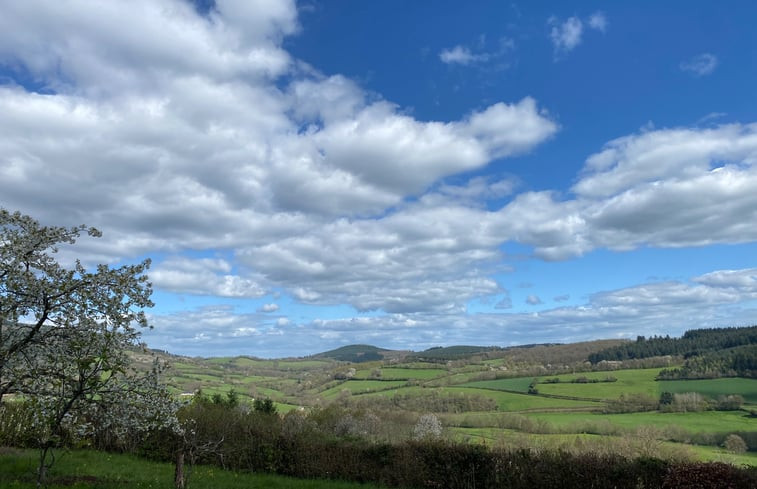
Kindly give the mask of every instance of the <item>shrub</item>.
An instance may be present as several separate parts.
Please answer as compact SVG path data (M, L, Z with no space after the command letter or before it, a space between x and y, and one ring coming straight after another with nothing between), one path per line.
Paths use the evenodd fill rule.
M740 395L729 395L727 396L720 396L717 401L715 405L715 409L721 411L733 411L740 410L744 403L744 398Z
M726 438L723 444L724 448L733 453L739 454L743 453L747 451L747 444L741 437L736 434L729 434Z

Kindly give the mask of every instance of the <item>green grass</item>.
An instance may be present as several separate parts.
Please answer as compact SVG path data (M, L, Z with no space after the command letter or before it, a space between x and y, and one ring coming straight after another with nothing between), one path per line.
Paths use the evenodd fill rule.
M450 392L460 392L468 394L476 394L491 398L497 403L498 410L504 412L511 412L535 410L546 410L563 409L568 410L582 408L601 408L602 404L589 401L580 401L556 399L532 395L490 390L488 389L479 389L465 386L467 387L448 387L442 388L443 391Z
M497 405L497 411L490 411L491 415L500 412L513 412L539 410L552 410L601 409L603 404L595 402L555 399L537 396L499 391L458 386L434 388L427 388L416 386L401 386L393 389L363 393L365 394L355 393L361 398L368 398L376 396L391 397L397 394L401 395L416 396L430 395L435 388L442 394L459 394L478 395L492 399ZM337 395L343 388L354 380L325 391L322 395L328 392L330 397Z
M208 374L202 373L204 374L184 374L184 377L193 380L201 381L211 383L216 383L220 382L223 383L223 377L219 375Z
M391 367L380 368L381 374L381 379L388 380L396 379L397 380L430 380L448 375L447 369L431 368L413 368ZM376 367L361 369L357 371L354 378L359 379L370 379Z
M618 399L621 395L638 394L645 394L658 399L661 391L659 383L654 380L660 369L648 369L623 370L604 372L596 372L540 377L538 387L539 393L557 395L581 397L599 399ZM615 377L617 382L579 383L570 383L571 380L580 377L585 377L589 379L604 379L609 376ZM560 383L543 383L546 379L556 378L560 379Z
M387 368L381 368L382 378L387 379L410 379L427 380L447 375L447 370L443 369L402 368L389 367Z
M692 445L686 445L696 456L700 460L718 462L723 462L738 465L757 466L757 452L749 452L742 454L736 454L730 453L723 449L715 447Z
M288 369L297 370L310 369L322 367L332 364L333 362L326 360L299 360L295 361L278 361L278 369Z
M495 446L514 447L524 444L549 449L569 448L582 445L591 450L592 442L601 445L607 443L619 442L619 451L623 451L622 437L590 434L533 434L526 436L516 431L506 429L490 428L461 428L453 427L448 429L452 439ZM669 454L688 455L692 460L707 462L715 461L728 463L736 465L757 466L757 452L749 452L742 454L734 454L717 447L706 446L669 442L660 442L661 454Z
M296 410L300 408L300 406L284 403L274 402L274 404L279 414L285 414L291 411Z
M754 431L756 427L755 421L745 416L743 412L736 411L732 412L706 411L704 412L674 413L647 412L643 413L613 414L570 413L530 413L525 415L532 418L546 421L559 428L574 428L579 429L588 423L599 422L607 422L622 428L633 429L639 426L646 425L664 428L671 426L677 426L693 433L714 433L723 432Z
M719 378L721 379L693 380L658 381L660 392L684 393L687 392L696 392L708 397L716 399L720 396L736 394L741 395L747 403L757 404L757 379L737 378Z
M270 388L257 386L256 389L257 397L267 397L272 398L283 397L284 393L278 390Z
M86 450L61 452L49 475L49 489L81 489L168 488L173 487L173 474L174 468L172 464L151 462L127 455L119 455ZM191 471L189 487L197 488L232 489L247 489L253 487L262 487L276 489L377 489L381 487L371 484L363 484L321 480L305 480L265 474L254 474L233 472L210 466L197 466ZM0 488L30 489L35 487L35 477L37 452L28 450L1 449L0 454Z
M493 380L479 381L471 382L465 385L465 387L479 387L489 389L511 391L515 391L527 393L529 389L529 386L533 380L533 377L520 377L516 378L508 378Z
M406 381L388 381L366 380L352 380L344 382L324 391L320 394L322 398L329 399L337 396L345 389L349 391L352 395L356 395L379 391L392 390L397 387L405 385Z

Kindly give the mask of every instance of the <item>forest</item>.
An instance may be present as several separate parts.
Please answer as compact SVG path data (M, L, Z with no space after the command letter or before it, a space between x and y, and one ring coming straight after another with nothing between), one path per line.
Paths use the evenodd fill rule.
M685 360L683 367L667 370L660 375L660 379L687 379L729 377L740 377L757 378L757 326L746 327L697 329L686 331L681 338L661 337L646 338L640 335L635 342L624 343L589 355L588 359L593 365L603 361L617 361L665 356L682 356Z

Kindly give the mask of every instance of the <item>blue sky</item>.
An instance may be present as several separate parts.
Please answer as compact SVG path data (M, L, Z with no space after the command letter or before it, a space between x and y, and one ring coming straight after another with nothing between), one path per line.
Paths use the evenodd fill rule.
M163 0L111 2L20 0L6 3L0 28L0 204L54 225L96 225L105 235L61 251L61 259L118 265L151 257L155 307L149 312L154 329L144 334L149 346L189 355L302 356L356 342L412 350L455 344L507 345L681 333L690 328L755 324L757 287L757 38L753 28L757 7L753 2L483 2Z

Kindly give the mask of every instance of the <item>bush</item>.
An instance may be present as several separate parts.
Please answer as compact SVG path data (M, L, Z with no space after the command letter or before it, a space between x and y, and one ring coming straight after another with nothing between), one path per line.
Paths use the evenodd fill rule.
M739 436L735 434L729 434L726 438L723 444L724 448L733 453L741 454L747 451L747 445L745 441Z
M33 436L29 429L33 424L33 411L26 402L13 400L0 403L0 446L29 447L35 446Z
M720 396L717 401L715 405L715 409L721 411L733 411L740 410L744 403L744 398L740 395L729 395L727 396Z

